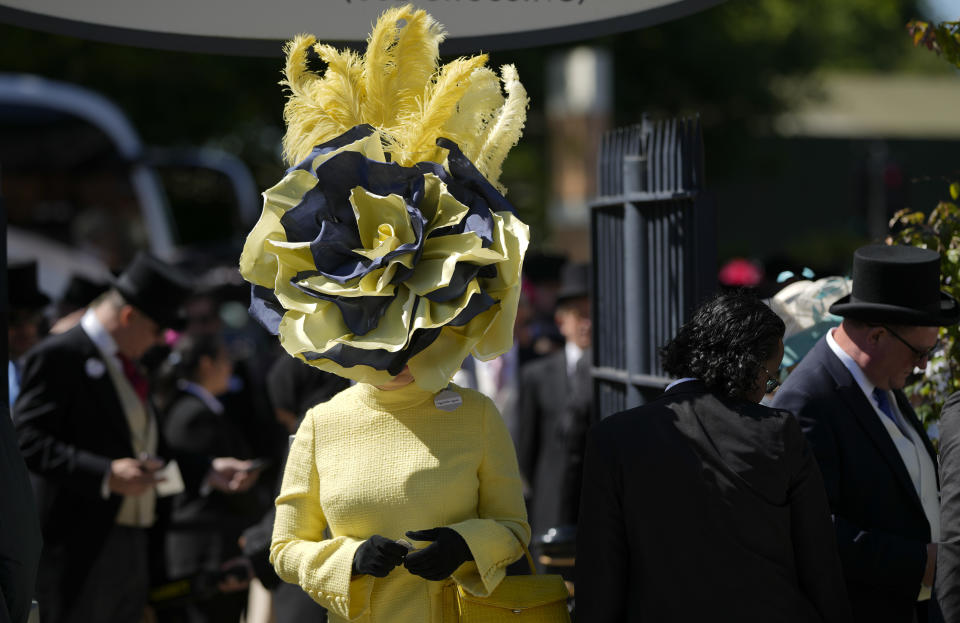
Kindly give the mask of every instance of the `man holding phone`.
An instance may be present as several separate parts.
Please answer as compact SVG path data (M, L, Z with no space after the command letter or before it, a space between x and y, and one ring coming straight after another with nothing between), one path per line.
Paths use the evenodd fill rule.
M24 359L20 394L14 406L14 418L22 455L32 475L45 545L41 559L37 592L44 623L78 622L133 623L141 620L147 592L147 530L155 520L156 486L161 480L165 447L150 403L148 384L135 362L161 338L163 328L176 324L178 307L189 292L186 279L177 275L174 269L148 254L140 254L85 314L80 324L63 334L48 337L31 350ZM216 488L238 487L247 463L227 457L180 456L178 462L188 486L199 486L204 479Z

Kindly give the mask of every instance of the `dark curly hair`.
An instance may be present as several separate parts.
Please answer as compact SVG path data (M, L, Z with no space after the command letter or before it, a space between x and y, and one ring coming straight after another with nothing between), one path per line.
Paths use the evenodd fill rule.
M757 375L764 362L773 354L785 331L784 322L765 304L754 295L739 292L719 295L707 301L695 313L692 319L682 326L676 336L659 351L664 371L677 378L692 377L701 380L712 393L729 398L742 398L756 388Z

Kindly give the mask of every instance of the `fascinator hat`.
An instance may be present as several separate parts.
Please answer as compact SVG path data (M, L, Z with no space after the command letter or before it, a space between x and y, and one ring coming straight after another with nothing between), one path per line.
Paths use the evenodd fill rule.
M504 66L498 75L486 66L486 55L456 59L440 67L438 61L444 29L425 12L406 6L385 11L374 26L364 56L316 42L313 36L299 35L286 45L285 86L290 90L285 109L284 157L290 166L281 182L264 192L262 217L247 237L240 261L241 274L252 284L251 314L279 339L286 352L321 369L361 382L383 385L408 366L418 386L434 392L445 387L468 353L486 361L510 349L521 282L520 271L529 236L498 180L505 155L520 137L529 100L513 66ZM308 56L315 55L327 65L319 74L307 69Z

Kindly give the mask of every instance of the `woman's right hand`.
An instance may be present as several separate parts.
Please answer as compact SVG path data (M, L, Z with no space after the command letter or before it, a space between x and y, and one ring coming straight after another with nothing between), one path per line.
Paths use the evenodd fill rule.
M380 535L374 534L361 544L355 553L352 565L353 573L357 575L365 574L377 577L386 577L390 571L402 563L407 551L406 547Z

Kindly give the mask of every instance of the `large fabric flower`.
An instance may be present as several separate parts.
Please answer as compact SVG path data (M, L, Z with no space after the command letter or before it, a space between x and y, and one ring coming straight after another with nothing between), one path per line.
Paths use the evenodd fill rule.
M487 360L509 350L519 293L521 264L529 233L505 198L498 179L505 157L522 133L528 100L514 66L502 66L500 76L485 66L486 55L460 58L439 66L439 46L444 37L444 28L425 12L408 5L386 10L375 24L363 55L322 44L310 35L298 35L287 44L283 85L290 91L285 108L284 158L291 167L281 182L266 192L262 217L247 238L240 263L241 273L254 286L250 313L279 338L287 352L321 369L363 382L384 384L408 366L419 386L436 391L445 386L468 354ZM325 67L319 72L313 67L318 59Z
M359 125L317 147L289 171L280 183L265 192L262 216L247 238L240 262L241 273L253 286L251 314L278 337L287 352L317 367L361 382L384 384L408 365L419 386L432 391L443 389L469 353L486 360L509 350L519 294L521 262L528 243L528 231L504 196L475 168L454 142L439 137L436 142L447 154L446 163L420 162L408 167L388 161L381 132L369 125Z

